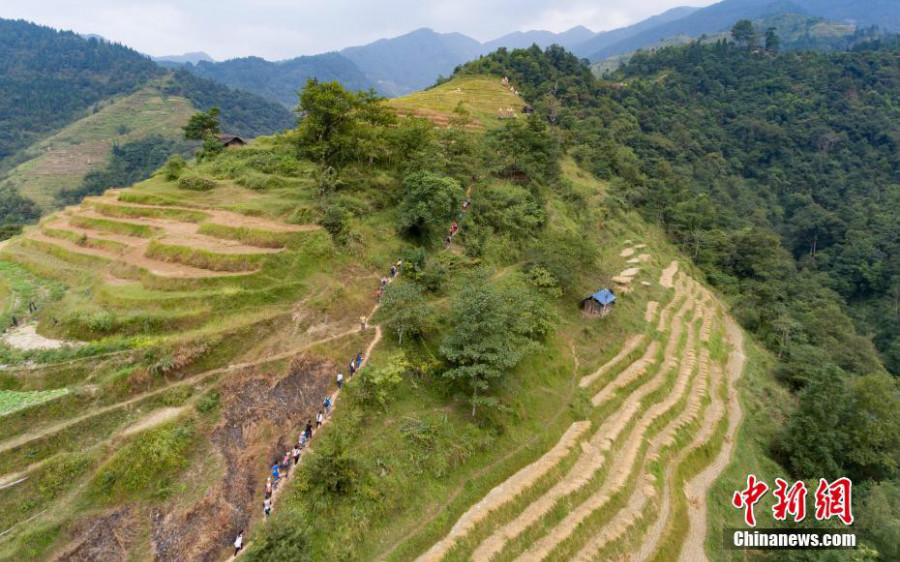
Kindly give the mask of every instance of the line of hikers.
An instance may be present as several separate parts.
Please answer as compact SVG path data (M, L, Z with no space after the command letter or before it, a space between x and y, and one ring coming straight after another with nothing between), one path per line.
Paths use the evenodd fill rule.
M460 227L458 221L454 220L451 224L448 230L448 235L445 237L444 242L445 248L449 248L452 242L453 237L458 233ZM467 199L463 201L461 211L459 215L459 220L462 220L463 213L466 213L471 202Z
M376 301L380 301L381 298L388 283L393 281L399 273L403 264L403 259L399 259L396 263L391 265L389 277L382 277L380 280L379 289L375 292ZM360 316L360 331L365 331L367 324L367 320L366 316Z
M315 427L312 420L308 420L293 449L286 451L283 458L274 462L271 467L271 473L266 479L263 507L264 515L267 520L271 514L273 506L273 497L281 479L282 471L286 474L299 463L302 453L312 438L314 431L319 429L330 415L334 405L333 395L329 394L324 399L321 408L315 417ZM403 262L400 258L390 269L390 278L385 277L381 279L380 286L377 296L379 300L387 284L395 279L402 267ZM359 351L348 363L348 378L352 379L354 375L362 370L363 364L363 352ZM241 529L235 539L233 545L235 549L234 557L238 555L243 548L243 529ZM345 381L343 372L339 372L336 376L336 382L337 390L334 395L341 391ZM366 331L368 318L363 314L360 318L360 331ZM467 201L464 208L468 206Z

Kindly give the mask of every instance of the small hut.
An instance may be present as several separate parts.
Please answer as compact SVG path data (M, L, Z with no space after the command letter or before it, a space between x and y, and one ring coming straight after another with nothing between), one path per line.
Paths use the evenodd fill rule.
M612 291L608 289L603 289L585 298L581 302L581 307L583 312L590 316L594 316L605 317L613 308L615 304L616 298Z
M225 148L237 147L246 145L246 141L244 141L241 137L234 135L223 134L218 136L219 140Z

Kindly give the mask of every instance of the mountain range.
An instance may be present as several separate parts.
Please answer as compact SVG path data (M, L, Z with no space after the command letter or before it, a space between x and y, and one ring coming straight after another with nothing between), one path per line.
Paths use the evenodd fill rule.
M293 108L296 104L296 92L308 78L339 81L352 89L373 89L389 97L396 97L430 86L441 76L449 76L458 65L501 48L516 49L536 44L543 48L555 43L593 62L651 47L676 37L682 40L726 32L738 19L769 20L781 14L797 14L851 24L855 29L874 25L889 31L900 31L900 13L894 0L725 0L704 8L684 6L674 8L627 27L596 33L581 25L560 33L541 30L517 31L483 43L460 33L439 33L425 27L397 37L381 39L366 45L349 47L340 51L300 57L282 61L269 61L255 56L215 62L197 53L154 59L167 66L178 65L195 74L236 88L248 90Z

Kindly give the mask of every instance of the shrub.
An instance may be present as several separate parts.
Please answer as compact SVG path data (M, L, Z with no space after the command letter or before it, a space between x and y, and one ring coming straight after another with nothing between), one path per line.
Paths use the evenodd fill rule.
M131 442L118 450L113 456L97 473L92 480L90 486L93 493L105 499L132 497L145 492L152 486L156 488L154 495L167 496L167 486L173 475L187 465L186 455L191 442L192 426L183 422L162 425L142 432Z
M203 414L211 412L218 407L220 400L220 394L216 391L211 391L199 399L196 405L197 411Z
M262 191L280 188L287 186L287 181L283 178L279 176L266 174L253 171L248 171L236 180L237 184L256 191Z
M308 206L300 205L295 208L285 221L291 224L308 224L314 221L313 220L315 215L314 209Z
M403 382L403 377L411 370L411 365L402 352L398 352L392 356L388 364L381 367L365 368L357 377L353 386L354 397L363 404L384 408L393 398L399 385Z
M168 181L175 181L180 178L187 165L184 159L179 155L172 155L166 162L163 168L163 176Z
M182 189L197 191L208 191L214 188L217 184L212 180L203 176L193 175L183 175L178 179L177 186Z

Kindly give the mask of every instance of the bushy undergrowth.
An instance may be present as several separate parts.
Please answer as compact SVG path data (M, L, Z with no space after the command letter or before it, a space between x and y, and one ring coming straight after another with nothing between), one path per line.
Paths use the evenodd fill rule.
M164 244L152 240L144 253L147 257L164 261L179 263L189 266L214 271L237 272L255 270L265 255L235 254L221 254L202 249L176 245Z
M156 229L147 225L104 219L80 216L75 215L69 218L70 225L77 227L111 233L137 237L148 238L153 235Z
M191 174L186 174L179 177L177 181L177 186L181 189L196 191L208 191L214 189L216 185L215 181L203 176Z
M248 227L237 227L208 222L201 224L198 233L229 240L236 240L249 245L267 248L281 248L285 246L290 238L291 233L287 232L280 232Z
M170 423L141 432L132 441L121 448L100 468L89 484L89 493L102 501L109 501L145 495L166 497L169 493L168 486L179 471L187 465L187 459L193 434L193 424L182 421L178 423Z

